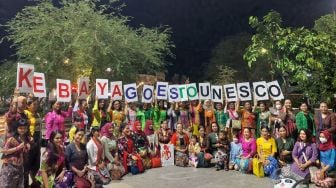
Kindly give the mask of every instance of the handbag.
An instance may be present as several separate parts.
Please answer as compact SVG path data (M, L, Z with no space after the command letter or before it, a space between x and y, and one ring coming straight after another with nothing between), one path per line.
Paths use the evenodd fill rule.
M150 159L151 158L145 157L147 158L143 158L142 161L143 165L145 169L148 169L152 168L152 163Z
M249 173L247 172L252 171L252 164L250 160L251 159L241 159L239 164L240 170L240 172L245 173Z
M335 186L335 183L333 178L328 177L326 173L321 174L321 170L317 170L316 172L315 170L315 174L314 179L311 179L311 181L317 185L319 187L321 187L330 188Z
M122 176L121 171L118 169L112 169L111 174L111 179L114 180L120 180Z
M263 177L265 176L263 167L263 163L260 161L258 157L254 157L252 161L253 165L253 174L257 176L258 177Z
M205 153L204 155L204 159L209 161L214 157L209 153Z
M72 187L74 174L70 171L66 171L64 175L63 181L59 183L60 182L55 182L55 186L53 187L58 188L67 188Z
M151 162L152 168L157 168L162 166L161 162L161 158L157 157L155 157L151 159Z
M180 155L178 156L177 154L175 157L175 165L178 166L185 167L187 166L189 161L187 155L185 154Z
M231 120L233 130L234 129L241 129L241 120L233 120L235 119Z

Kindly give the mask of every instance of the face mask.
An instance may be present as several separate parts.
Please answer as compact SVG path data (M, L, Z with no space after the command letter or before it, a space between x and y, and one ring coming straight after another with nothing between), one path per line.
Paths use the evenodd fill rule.
M282 106L280 105L276 105L276 109L279 110L280 110Z
M319 138L319 139L322 144L326 143L327 141L327 139L322 137Z
M237 138L233 138L233 142L236 143L238 143L238 139Z

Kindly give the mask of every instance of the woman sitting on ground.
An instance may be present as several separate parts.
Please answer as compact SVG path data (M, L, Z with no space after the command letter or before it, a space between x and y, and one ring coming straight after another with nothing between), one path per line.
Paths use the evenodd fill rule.
M85 133L84 129L76 129L74 137L74 139L66 148L66 158L68 165L68 166L72 171L74 174L74 182L76 187L84 188L88 188L103 187L100 185L96 184L93 176L92 175L88 175L89 168L88 167L88 157L85 145L85 144L80 143L83 138Z
M291 172L294 174L291 174L297 178L295 179L303 179L307 178L310 174L309 169L310 166L313 166L316 161L318 157L318 151L315 143L312 143L312 135L310 131L306 129L301 129L299 133L298 141L295 143L292 155L294 162L291 166Z
M275 160L275 155L277 151L276 143L274 139L270 135L270 130L268 126L266 125L262 125L261 128L261 137L257 139L256 144L257 142L257 151L259 158L259 160L263 163L264 171L265 175L270 175L277 169L278 165L278 163L276 159Z
M53 131L50 136L50 140L46 150L43 154L42 157L42 161L40 170L40 174L41 174L38 179L42 184L44 188L53 187L55 187L63 185L69 186L70 182L71 184L72 179L67 181L66 180L71 176L67 177L66 171L65 160L65 155L62 138L63 138L62 133L58 131ZM65 180L68 184L63 183Z

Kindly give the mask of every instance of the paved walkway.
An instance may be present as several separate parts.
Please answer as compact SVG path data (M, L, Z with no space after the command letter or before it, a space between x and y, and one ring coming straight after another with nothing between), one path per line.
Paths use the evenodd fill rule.
M165 167L154 169L147 170L144 174L136 175L126 175L123 180L117 181L112 181L107 187L112 188L149 188L153 187L174 188L188 187L193 188L221 188L225 187L246 188L272 188L274 183L268 178L258 178L252 175L248 175L233 171L216 171L215 168L195 168L189 167L185 168L181 167L172 166L170 167Z

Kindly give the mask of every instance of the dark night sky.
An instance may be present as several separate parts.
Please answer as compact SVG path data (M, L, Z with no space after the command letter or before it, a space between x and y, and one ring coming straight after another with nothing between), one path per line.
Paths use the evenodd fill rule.
M123 10L123 15L131 17L130 25L135 27L141 24L149 27L153 27L161 25L169 25L172 29L172 39L176 47L173 51L176 56L176 59L171 60L172 64L169 68L169 75L175 73L182 73L190 76L196 80L202 76L201 67L205 66L209 60L211 55L211 49L218 44L220 40L228 36L243 32L253 33L248 24L248 20L249 16L254 15L260 17L266 14L272 9L278 11L282 16L285 26L312 27L315 20L321 16L332 12L332 0L120 0L127 5ZM15 15L15 13L32 2L25 0L0 0L0 24L4 23ZM15 52L9 49L9 43L0 44L0 61L9 57ZM4 35L4 28L0 28L0 36Z

